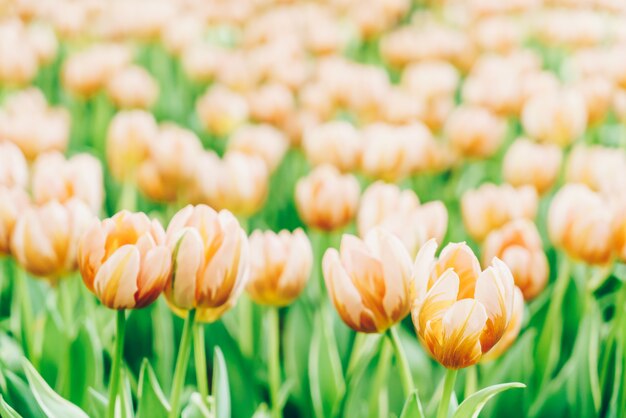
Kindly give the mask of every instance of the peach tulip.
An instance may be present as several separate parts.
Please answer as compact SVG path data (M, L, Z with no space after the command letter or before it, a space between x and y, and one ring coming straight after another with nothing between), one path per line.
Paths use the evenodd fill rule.
M228 147L228 151L234 151L243 153L252 156L258 156L264 161L270 172L273 172L279 165L288 149L289 142L284 133L270 125L264 124L259 125L244 125L235 131L229 141Z
M490 351L483 355L482 361L490 361L499 357L507 351L516 340L521 330L524 313L524 298L521 290L516 285L514 291L513 314L508 325L499 341L494 345Z
M569 154L566 166L565 175L566 181L573 183L579 183L584 184L593 190L598 191L608 196L620 195L626 186L626 156L622 150L617 148L611 148L598 145L590 146L578 145Z
M408 253L400 241L392 234L380 228L375 228L369 232L363 241L351 235L343 235L339 251L333 248L327 249L323 259L323 272L327 289L334 305L342 320L355 331L369 333L381 333L406 317L410 310L409 286L412 271L411 260Z
M528 139L521 138L516 140L509 148L506 153L503 162L503 176L505 181L516 187L527 185L533 186L540 195L549 190L555 183L559 174L562 160L562 151L556 144L538 144Z
M503 142L506 131L506 125L504 121L493 114L488 110L480 107L470 106L461 106L453 111L446 122L445 127L445 134L452 147L458 151L461 155L472 158L485 158L493 156L497 151Z
M149 109L154 105L158 97L159 91L159 86L155 79L143 68L138 66L130 66L119 71L109 79L106 85L106 91L111 100L117 107L127 109L133 108L144 109Z
M170 249L166 246L164 229L158 221L149 219L144 213L132 213L124 210L102 221L95 220L82 237L78 251L78 263L85 285L108 308L119 310L124 309L138 309L150 305L159 297L170 274L172 262Z
M360 134L352 124L344 121L332 121L319 125L315 126L305 131L302 142L303 149L306 156L310 163L315 166L327 163L333 165L343 172L348 172L357 168L359 163L363 146L363 142Z
M196 111L204 129L213 134L222 137L229 134L248 119L249 111L248 104L244 96L225 87L218 85L210 88L203 96L199 98L196 104Z
M8 187L19 187L24 188L27 186L29 173L27 162L22 152L17 146L10 142L5 141L0 143L0 185Z
M26 191L19 187L8 187L0 184L0 256L4 254L10 254L11 250L11 240L14 228L18 218L29 206L30 199Z
M203 322L213 322L234 305L247 284L249 273L248 241L236 218L228 211L217 212L205 205L192 206L188 205L177 213L172 219L167 230L167 242L173 253L174 267L165 289L166 300L174 312L181 316L186 316L188 310L197 309L196 320Z

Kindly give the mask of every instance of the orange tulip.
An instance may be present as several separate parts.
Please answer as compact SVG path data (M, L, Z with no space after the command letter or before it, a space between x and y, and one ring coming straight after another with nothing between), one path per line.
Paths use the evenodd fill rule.
M323 272L327 289L331 299L342 320L350 327L356 331L370 333L381 333L406 317L410 309L409 286L411 275L411 260L408 253L399 240L392 234L380 228L375 228L368 233L364 241L350 235L343 235L339 252L334 247L327 250L323 259Z
M132 65L119 71L108 80L106 87L107 94L111 100L117 107L128 109L132 108L145 109L151 108L155 103L158 97L159 91L159 86L155 79L147 71L141 67Z
M312 165L316 166L327 163L333 165L343 172L348 172L357 168L360 160L363 144L363 142L360 134L352 124L344 121L334 121L313 127L305 132L302 142L303 149L307 158Z
M533 186L539 194L544 193L551 188L556 181L558 176L562 160L562 151L557 145L551 144L538 144L523 138L517 140L511 145L507 151L503 161L503 177L510 184L516 187L527 185Z
M521 290L516 285L514 291L513 314L508 325L499 341L494 345L490 351L483 355L482 361L488 361L496 359L506 352L516 340L521 330L524 313L524 297Z
M494 155L503 142L506 129L506 125L503 120L499 118L486 109L480 107L468 106L463 106L454 110L446 122L445 129L445 134L453 148L457 150L461 155L472 158L486 158Z
M85 285L106 306L112 309L139 309L151 304L160 296L171 270L171 260L170 251L165 244L165 232L158 221L149 219L145 214L122 211L102 221L95 221L83 235L78 251L78 263Z
M167 242L173 253L174 267L165 289L165 295L169 305L176 314L185 317L189 309L197 309L196 320L203 322L213 322L234 305L246 285L249 273L248 242L245 234L234 216L228 211L217 212L205 205L193 206L189 205L178 212L171 221L167 230Z
M199 98L196 104L196 110L203 126L207 131L220 137L226 136L247 120L249 111L248 104L243 96L220 85L217 85L208 90L205 95Z
M260 157L264 161L270 172L273 172L280 164L289 146L289 142L284 133L270 125L262 124L260 125L244 125L235 131L229 141L228 147L228 151L234 151L253 156Z
M481 272L478 260L469 247L463 243L450 243L443 249L439 258L435 260L436 242L432 239L422 247L416 259L412 289L413 302L411 307L412 317L418 336L427 350L439 363L450 369L464 368L475 364L500 341L509 325L514 311L514 282L510 270L502 261L496 258L491 266Z
M270 231L261 232L257 230L249 237L250 249L250 278L246 289L252 300L260 304L276 306L285 306L293 302L303 290L309 278L313 262L313 255L310 242L305 233L301 229L297 229L292 233L285 230L278 233Z
M567 161L565 177L568 182L575 183L581 183L595 191L598 191L608 196L620 195L626 186L626 156L621 149L604 147L599 145L589 146L580 145L575 147L570 153Z

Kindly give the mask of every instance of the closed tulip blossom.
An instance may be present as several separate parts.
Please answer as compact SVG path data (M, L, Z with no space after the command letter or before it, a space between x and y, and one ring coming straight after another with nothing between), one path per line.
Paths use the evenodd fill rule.
M537 211L538 201L537 193L532 186L524 186L515 188L507 184L499 186L487 183L474 190L466 191L461 200L461 206L463 222L470 236L477 241L482 241L490 231L499 228L514 219L534 219Z
M548 231L551 240L556 247L562 249L572 258L593 265L603 265L610 262L613 254L614 232L614 210L602 196L581 184L567 184L558 191L551 203L548 215Z
M20 187L8 187L0 184L0 256L10 254L11 250L11 239L16 222L20 215L28 208L30 201L29 197L25 190Z
M478 260L469 247L463 243L452 243L443 248L439 258L435 258L436 242L431 239L420 251L415 262L412 292L413 297L411 311L417 334L428 352L447 369L458 369L468 367L479 362L484 354L488 353L503 337L512 319L514 310L514 280L508 267L499 259L494 259L491 265L482 271Z
M487 265L495 257L501 259L510 269L513 275L516 286L520 288L525 300L530 300L539 294L546 286L549 274L549 264L543 249L542 241L536 226L531 220L520 219L511 222L499 229L491 232L487 237L482 247L482 257L483 265Z
M444 130L447 138L453 148L457 150L461 155L472 158L485 158L493 156L497 151L503 142L506 130L506 125L504 121L486 109L480 107L470 106L463 106L454 110L446 122Z
M305 131L302 142L302 146L305 154L310 163L315 166L327 163L333 165L343 172L348 172L357 168L359 163L363 146L363 141L360 134L352 124L344 121L332 121L324 124L315 126Z
M323 259L323 272L326 285L331 299L342 320L355 331L369 333L381 333L406 317L410 310L409 285L412 271L411 260L408 253L398 238L383 229L375 228L369 232L363 241L351 235L343 235L339 251L333 248L327 249Z
M429 202L421 205L415 193L410 190L401 190L396 186L378 181L367 188L362 197L357 218L358 233L363 238L374 227L381 227L391 232L399 238L408 250L410 255L415 255L420 247L431 238L442 241L447 229L448 213L442 202L438 201Z
M316 168L307 176L300 179L296 186L295 199L298 212L302 220L310 227L326 231L332 231L346 226L353 218L357 209L360 191L359 183L355 177L349 174L342 175L334 166L323 165Z
M228 150L240 152L252 156L261 157L267 166L269 171L272 172L278 167L289 147L289 142L284 133L270 125L263 124L261 125L244 125L235 131L229 141Z
M33 200L37 204L42 204L52 200L56 200L62 203L74 198L78 198L88 205L94 214L98 214L102 205L104 194L102 167L99 160L89 154L77 154L67 160L60 152L51 152L39 155L33 166L32 185Z
M578 145L570 153L566 164L565 177L566 181L573 183L580 183L585 185L595 191L600 192L608 196L620 195L626 186L626 156L622 150L617 148L611 148L598 145L588 146Z
M170 222L167 231L167 242L173 253L174 266L171 277L167 283L165 295L169 305L176 314L185 317L190 309L197 309L196 320L203 322L213 322L234 305L247 284L249 273L249 260L248 241L236 218L228 211L217 212L205 205L193 206L189 205L177 213Z
M106 86L107 93L113 103L120 108L130 109L134 108L143 109L149 109L154 105L158 97L159 91L159 86L154 78L144 68L137 66L130 66L121 70L111 77Z
M301 229L297 229L292 233L285 230L276 233L269 231L254 231L249 238L250 250L250 277L247 287L247 291L251 299L259 304L275 306L285 306L293 302L299 295L305 287L310 275L313 262L313 254L309 239Z
M218 84L209 90L203 96L199 98L196 104L196 110L201 123L204 129L210 133L222 138L232 132L247 120L249 115L249 109L248 104L244 96Z
M549 190L555 183L559 174L562 160L562 151L556 144L539 144L524 138L516 139L506 152L503 162L503 176L505 181L513 186L518 187L525 185L533 186L540 195Z
M78 199L72 199L63 204L53 200L39 207L29 207L20 215L14 227L11 242L11 252L21 266L33 275L45 278L53 284L66 275L71 273L77 268L77 252L79 240L92 219L93 215L88 206Z
M27 162L22 152L17 146L10 142L5 141L0 143L0 185L8 187L18 187L25 188L28 182L29 172Z
M122 211L102 221L95 220L85 232L80 242L78 253L78 264L85 284L107 308L119 310L142 308L151 304L158 298L163 290L171 270L171 253L165 242L165 232L158 221L149 219L145 214Z

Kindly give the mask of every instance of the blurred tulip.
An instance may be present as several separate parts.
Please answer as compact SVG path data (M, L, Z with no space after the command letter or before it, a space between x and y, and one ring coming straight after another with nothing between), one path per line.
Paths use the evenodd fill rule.
M293 302L304 289L311 273L313 262L313 253L309 239L301 229L296 229L293 233L283 230L278 233L270 231L262 232L258 230L253 232L249 238L250 248L250 278L246 289L252 300L260 304L276 306L285 306Z
M27 33L24 28L22 22L16 19L8 19L7 21L0 23L0 83L12 86L21 86L26 85L34 79L38 70L38 59L37 50L33 47Z
M207 83L213 80L216 74L220 62L226 54L226 51L213 45L201 43L194 43L185 48L182 53L182 62L183 70L190 79L196 82Z
M262 86L250 93L248 97L248 101L250 112L250 116L254 119L259 121L276 125L282 125L291 114L295 106L293 94L285 85L278 83L271 83Z
M154 105L158 97L159 91L159 86L156 81L144 68L137 66L130 66L119 71L109 79L106 85L106 90L108 95L111 100L117 107L127 109L133 108L144 109L149 109Z
M165 232L158 221L149 219L144 213L134 213L123 211L102 221L95 220L82 237L78 251L78 263L85 285L106 307L117 310L142 308L151 304L158 298L163 290L171 270L172 263L170 250L165 244Z
M590 264L608 264L613 256L614 230L614 215L613 208L598 194L581 184L566 184L557 193L551 203L548 215L548 231L551 240L556 247L562 249L572 258Z
M252 156L256 156L262 158L267 166L269 171L272 172L279 166L288 148L289 143L283 132L270 125L263 124L261 125L244 125L235 131L229 141L228 147L228 151L239 152Z
M35 52L39 65L47 65L51 63L57 55L58 49L58 42L55 33L49 26L39 25L33 25L28 28L27 35L29 42Z
M463 243L452 243L444 247L438 259L434 259L437 243L432 239L422 247L415 261L414 276L412 291L412 318L418 335L428 352L440 363L448 369L458 369L468 367L475 364L501 340L510 324L514 310L514 282L509 268L499 259L494 259L493 264L481 272L478 260L469 247Z
M234 216L228 211L216 212L205 205L191 206L189 205L178 212L172 219L167 230L167 243L172 250L174 268L165 288L165 297L173 311L178 315L185 317L189 309L197 309L196 320L203 322L214 322L225 312L234 305L247 284L249 272L248 242L245 234Z
M485 158L490 157L495 154L503 142L506 130L506 124L499 118L487 110L479 107L462 106L454 110L446 122L445 129L445 134L451 145L455 149L463 156L474 158Z
M491 232L487 237L482 247L482 261L484 266L488 265L495 256L502 260L511 270L516 286L520 288L526 300L530 300L539 294L546 286L549 274L549 264L543 249L542 241L536 226L533 222L525 219L520 219L511 222L499 229Z
M245 98L241 95L217 84L209 90L203 96L199 98L196 104L196 108L200 121L205 129L209 132L219 137L223 137L229 134L248 119L249 108Z
M504 156L503 165L503 174L504 180L515 187L519 187L525 185L533 186L539 194L543 194L551 188L557 180L562 162L562 151L556 144L538 144L526 138L519 138L511 145Z
M409 284L412 270L411 260L406 250L397 238L383 229L375 228L368 233L364 241L350 235L343 235L339 252L333 248L326 250L323 260L323 272L329 295L337 311L344 322L355 331L369 333L382 333L405 317L410 312Z
M63 203L71 199L76 198L84 202L96 216L101 211L104 195L103 175L100 161L89 154L77 154L66 160L62 153L56 152L48 152L40 155L34 162L32 174L32 189L33 199L36 204L40 205L52 200L56 200Z
M161 34L163 45L168 52L174 56L178 57L189 47L200 38L204 30L202 18L191 13L189 14L181 15L166 22Z
M490 351L483 355L482 360L484 362L494 360L501 356L503 354L510 348L517 338L521 330L524 313L524 298L520 289L516 286L514 290L513 312L509 324L498 342L494 345Z
M461 200L462 217L465 227L472 238L478 241L483 241L490 231L500 228L511 220L520 219L534 219L537 211L538 197L534 188L530 186L515 188L507 184L499 186L487 183L474 190L466 191Z
M581 145L575 147L570 153L567 160L565 177L568 182L584 184L593 190L601 192L607 195L621 195L626 185L626 156L622 149L604 147L599 145L593 146L585 146Z
M3 141L5 142L0 142L0 186L25 188L28 184L29 170L25 157L19 148L11 142Z
M360 188L357 179L349 174L342 175L334 166L323 165L316 168L307 176L300 179L297 183L295 193L295 200L299 215L307 226L327 231L332 231L344 227L352 220L357 209L359 198Z
M588 77L575 83L573 88L580 93L584 100L587 112L587 119L588 125L592 126L602 123L607 116L613 101L614 87L611 81L603 77L598 76L594 77Z
M323 164L331 164L343 172L350 172L358 167L363 145L363 141L360 134L352 124L344 121L332 121L324 124L315 126L305 131L304 134L302 144L304 152L307 158L312 165L317 166Z
M582 95L574 90L565 90L563 91L538 93L531 97L525 104L522 111L522 122L524 129L530 138L542 142L553 143L562 147L569 145L583 134L587 125L587 109Z
M521 45L523 40L523 32L515 17L503 16L484 18L478 21L472 34L475 41L480 48L487 51L491 51L501 53L506 53Z
M19 187L8 187L0 184L0 256L10 254L11 250L11 239L16 222L20 215L26 211L30 203L30 199L26 191Z
M66 275L73 272L77 266L77 250L79 240L93 216L88 206L77 199L72 199L63 204L53 200L41 206L27 208L19 217L14 227L11 242L11 252L22 267L34 275L46 278L53 284Z
M154 117L151 113L140 110L118 112L111 120L107 133L106 155L108 166L112 174L118 181L125 182L134 179L138 166L148 157L150 144L158 139L159 133L158 126Z

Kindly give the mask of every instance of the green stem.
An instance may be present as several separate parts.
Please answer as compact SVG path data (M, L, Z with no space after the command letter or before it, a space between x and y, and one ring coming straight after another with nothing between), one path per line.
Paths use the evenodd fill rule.
M359 359L361 355L362 347L368 335L364 333L357 332L355 336L350 355L346 372L346 382L349 383L355 371Z
M178 352L170 399L171 410L170 408L169 418L177 418L179 415L180 401L186 373L189 356L191 337L196 311L193 309L189 311L183 327L183 331Z
M477 388L477 380L478 382L477 373L477 366L476 365L468 367L466 370L465 387L464 399L466 399L471 395L476 392Z
M208 386L208 382L206 360L205 340L204 333L204 324L200 323L196 323L194 326L194 354L196 374L198 389L202 397L204 403L208 404L209 391Z
M392 345L385 337L381 341L380 353L372 387L372 393L370 394L369 417L384 417L388 416L387 405L384 398L387 396L386 389L386 380L388 376L389 366L392 353Z
M19 296L18 300L20 301L20 316L22 319L21 329L22 342L26 357L37 367L38 363L35 359L33 338L34 334L34 322L31 296L28 281L28 276L25 270L22 267L18 266L15 270L15 279L19 282L17 285Z
M280 338L279 315L278 308L274 307L270 307L267 311L267 318L269 331L268 334L268 368L269 384L271 404L271 414L272 418L281 418L281 407L279 398L279 394L281 382L280 369Z
M109 400L107 418L115 418L115 409L116 399L119 392L121 367L123 354L125 329L125 310L118 310L117 313L116 329L115 348L111 372L111 376L109 386ZM121 405L121 406L123 410L123 405Z
M397 331L397 327L393 326L386 332L393 346L400 374L405 397L409 397L413 392L415 386L409 365Z
M239 344L241 353L247 358L251 358L253 354L253 308L252 303L246 295L242 295L238 303L239 329Z
M458 371L454 369L447 369L444 383L444 387L437 414L437 418L447 418L451 395L452 395Z
M118 211L124 210L135 211L137 204L137 190L135 184L131 183L133 182L128 180L123 183L118 202Z

